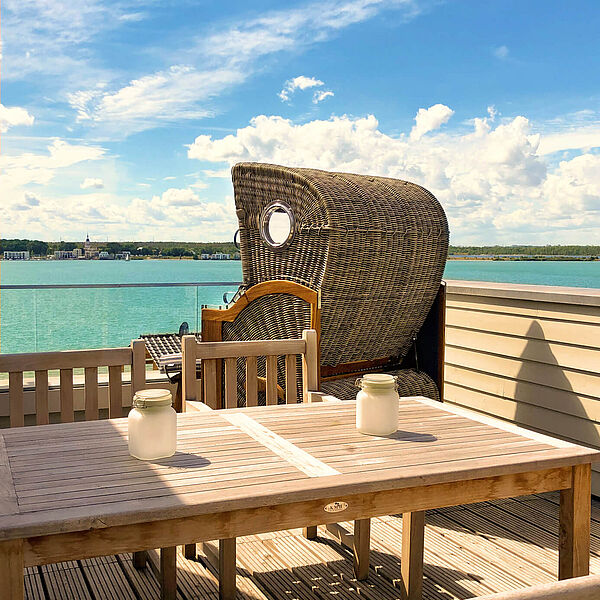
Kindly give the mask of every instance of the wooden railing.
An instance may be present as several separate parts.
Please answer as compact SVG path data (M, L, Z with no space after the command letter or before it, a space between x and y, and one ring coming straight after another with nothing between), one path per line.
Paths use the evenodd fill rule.
M131 367L131 388L132 394L146 386L145 363L146 359L145 344L144 340L133 340L130 347L105 349L0 355L0 373L9 373L9 411L10 427L20 427L25 425L24 397L24 372L35 372L35 425L48 424L50 416L48 398L49 387L48 375L49 371L59 371L60 395L60 419L62 423L73 422L75 415L73 399L74 394L73 375L74 369L84 369L85 421L96 420L100 417L98 402L98 370L102 367L108 367L109 409L108 414L109 418L121 417L123 412L122 370L126 365ZM147 556L146 551L140 551L133 554L133 564L138 569L145 567Z
M533 587L525 589L488 595L473 600L598 600L600 597L600 575L591 575Z
M318 366L318 351L317 332L313 330L305 330L301 339L291 339L260 341L228 342L197 342L195 336L184 336L182 343L183 365L183 393L184 403L197 400L198 361L202 361L202 370L203 400L211 408L222 406L226 408L237 408L238 386L237 360L241 358L245 359L244 383L246 398L246 406L257 406L259 389L264 389L268 406L278 404L279 392L277 382L277 356L285 356L286 377L285 392L286 403L297 403L297 354L302 356L303 390L303 400L308 401L309 392L317 392L319 379ZM221 388L218 384L218 370L222 360L224 364L224 402L221 402ZM264 378L258 377L257 371L258 357L265 357L266 365L266 374Z
M49 371L59 371L60 422L73 422L75 415L73 397L74 393L73 376L74 369L84 369L85 420L94 420L99 418L98 394L98 371L100 367L108 367L109 417L121 417L123 412L122 370L126 366L131 366L131 384L132 394L145 386L145 344L143 340L134 340L130 347L95 350L64 351L39 353L0 355L0 373L9 373L9 418L11 427L23 426L25 422L24 397L24 372L35 372L35 424L49 424Z

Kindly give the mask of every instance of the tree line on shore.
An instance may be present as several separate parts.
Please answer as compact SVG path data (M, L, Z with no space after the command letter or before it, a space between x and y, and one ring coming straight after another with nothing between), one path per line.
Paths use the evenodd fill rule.
M133 242L92 242L99 251L104 251L114 254L128 252L133 256L146 257L157 256L174 257L192 257L204 254L226 253L233 256L238 250L232 242ZM522 245L500 246L457 246L452 245L449 249L449 255L480 256L524 256L528 257L543 256L575 256L596 257L600 256L600 246L594 245L554 245L536 246ZM7 251L29 251L32 256L45 256L53 253L58 250L72 250L77 247L82 247L83 243L66 241L52 242L47 242L39 240L17 239L0 239L0 253Z
M504 246L497 245L493 246L449 246L449 255L482 256L510 256L539 257L598 257L600 254L600 246L596 245L546 245L542 246L516 245Z
M116 254L128 252L133 256L146 257L158 256L169 257L198 257L202 254L226 253L233 256L238 250L232 242L137 242L92 242L98 251L105 251L111 254ZM70 251L84 245L80 242L70 242L66 241L54 242L47 242L38 240L18 239L0 239L0 253L7 251L29 251L32 256L44 256L51 255L56 251L61 250Z

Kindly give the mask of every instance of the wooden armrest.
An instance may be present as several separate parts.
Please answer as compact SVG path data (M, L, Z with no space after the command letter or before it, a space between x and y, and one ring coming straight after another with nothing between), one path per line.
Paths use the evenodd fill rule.
M321 402L330 402L341 403L342 400L334 396L326 394L322 392L318 392L308 391L308 403Z
M186 412L210 412L214 409L202 402L196 401L186 401Z

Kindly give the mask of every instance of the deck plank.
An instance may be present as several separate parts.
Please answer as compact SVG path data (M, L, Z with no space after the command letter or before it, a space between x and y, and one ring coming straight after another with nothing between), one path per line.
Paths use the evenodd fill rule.
M24 585L25 589L25 600L46 600L46 596L44 590L42 582L42 577L38 567L28 567L25 571Z
M71 600L75 598L83 600L94 600L86 584L84 574L77 561L71 561L50 565L43 565L41 568L42 577L46 588L48 600Z

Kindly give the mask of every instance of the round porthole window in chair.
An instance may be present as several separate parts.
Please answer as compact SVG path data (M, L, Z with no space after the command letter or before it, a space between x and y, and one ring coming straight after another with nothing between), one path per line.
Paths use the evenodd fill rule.
M286 247L293 240L295 221L293 213L290 207L284 203L279 201L275 201L264 208L260 220L260 228L261 236L266 244L275 249L280 249Z

